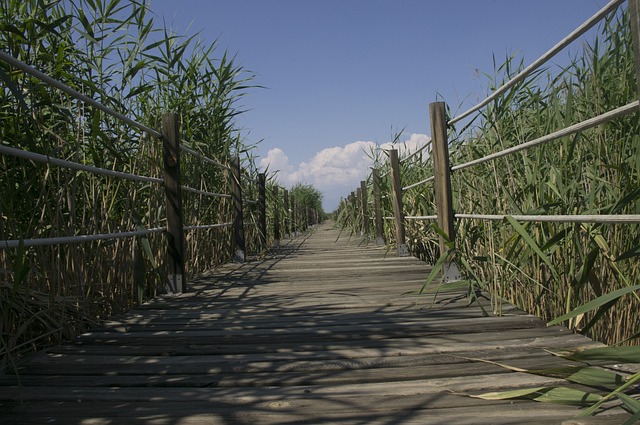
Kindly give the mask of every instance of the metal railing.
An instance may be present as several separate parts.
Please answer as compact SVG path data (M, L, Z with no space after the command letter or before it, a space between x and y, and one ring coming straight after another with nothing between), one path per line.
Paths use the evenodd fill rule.
M231 178L230 186L232 193L216 193L180 184L180 164L178 151L181 151L215 167L241 175L239 159L230 166L210 158L180 143L179 132L179 123L176 114L166 114L163 118L163 129L159 131L136 121L104 105L4 52L0 52L0 60L50 86L58 89L72 97L105 113L135 128L163 141L165 160L165 178L146 176L97 167L4 145L0 145L0 154L48 165L100 175L139 182L159 184L164 187L167 198L167 226L145 229L141 229L137 226L136 230L82 235L0 240L0 250L24 247L73 244L143 236L155 233L169 233L171 237L167 238L167 260L169 272L166 289L170 292L179 293L186 290L186 276L184 262L184 249L185 241L184 232L188 231L224 228L234 226L236 230L233 243L236 248L236 260L245 261L243 232L237 228L243 226L242 209L235 209L234 222L196 225L186 225L182 222L184 214L180 209L182 205L182 192L213 198L232 199L237 202L242 201L242 189L239 178ZM177 168L177 173L170 169ZM266 229L261 230L266 235Z
M445 116L446 107L442 101L430 104L432 139L430 144L432 151L430 156L433 160L434 175L402 187L400 183L400 162L397 158L397 151L389 156L389 172L382 174L379 178L389 177L391 180L394 217L382 217L386 220L396 220L396 241L399 255L405 255L407 251L405 246L404 225L406 220L437 220L439 227L452 239L454 219L504 220L508 215L518 221L545 222L627 224L640 223L640 215L631 214L623 215L602 214L598 215L556 215L454 214L452 205L451 178L452 173L504 157L584 131L636 112L640 109L640 102L637 100L602 114L515 146L461 164L451 165L448 150L447 131L450 126L481 110L492 101L516 86L587 31L616 10L626 0L613 0L601 9L535 61L470 109L448 120ZM402 193L430 182L435 182L437 215L408 216L403 214ZM634 45L634 51L639 91L638 95L640 99L640 45ZM354 199L347 198L343 207L356 208L358 195L353 191ZM638 14L638 0L628 0L632 13ZM445 242L441 237L441 251L447 250ZM632 29L634 20L640 20L639 16L632 16ZM634 37L634 43L640 44L639 37ZM378 235L382 234L383 229L375 229ZM366 228L364 217L360 226ZM374 199L375 203L380 204L380 199ZM366 217L363 206L362 216Z
M473 113L478 111L495 99L520 82L555 56L565 48L619 7L626 0L612 0L605 6L548 51L510 80L497 89L489 96L471 108L455 117L450 119L446 124L451 125L467 117Z

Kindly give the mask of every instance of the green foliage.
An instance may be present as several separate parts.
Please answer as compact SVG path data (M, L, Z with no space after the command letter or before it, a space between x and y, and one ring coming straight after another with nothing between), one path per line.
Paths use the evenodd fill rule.
M294 195L297 202L302 208L307 208L314 209L318 211L323 211L322 205L323 195L318 189L309 184L298 183L290 189L290 193Z
M255 177L256 170L236 124L237 101L251 86L252 75L239 66L228 52L219 52L215 42L200 41L197 35L184 36L171 33L164 25L155 23L146 1L102 0L0 0L0 49L82 93L147 126L160 130L162 113L172 111L180 115L182 144L225 164L232 156L241 155L249 178ZM146 237L71 245L35 247L19 251L0 250L0 297L3 312L0 349L3 367L8 356L32 350L84 329L86 325L156 295L164 286L164 235L153 234ZM114 232L165 226L165 198L161 185L141 184L54 167L50 167L3 155L0 159L0 239L24 239ZM0 65L0 141L5 145L99 167L154 177L162 177L162 143L1 62ZM228 227L187 232L187 272L194 274L230 259ZM203 191L226 194L228 175L224 170L187 155L181 155L182 183ZM227 199L184 193L185 225L229 223L231 211Z
M313 220L321 221L325 219L325 213L322 206L323 194L316 188L309 184L298 183L290 189L290 193L294 198L298 209L297 220L297 228L305 228L312 223Z
M529 312L549 320L558 318L571 328L607 343L630 343L640 332L640 298L634 288L640 276L638 257L640 242L640 226L636 224L519 223L511 218L501 221L457 219L454 247L469 281L491 293L494 311L499 314L502 300L506 300ZM535 148L455 172L452 176L454 209L457 213L555 215L640 214L640 119L636 113L611 122ZM562 68L541 69L486 106L476 118L449 129L450 158L453 165L464 163L523 143L637 100L635 72L628 14L620 12L610 16L600 27L599 34ZM413 254L433 264L440 258L437 233L427 220L407 220L407 245ZM408 216L434 215L436 210L433 185L424 184L403 192L404 214ZM401 161L402 185L406 186L434 175L430 157ZM525 61L508 55L501 64L494 58L495 70L487 75L489 88L497 87L517 74ZM390 180L386 158L379 158L377 165L382 176L383 215L392 216ZM349 203L344 203L339 214L346 226L358 223L356 210L349 212ZM393 221L385 221L387 240L393 240Z
M476 289L490 292L495 313L500 313L502 299L509 301L529 312L552 320L550 324L565 323L570 327L609 344L637 344L640 298L638 250L640 234L638 225L603 224L519 223L510 215L640 214L640 120L637 113L545 145L457 172L451 177L455 212L506 215L503 221L457 220L455 241L449 241L449 249L443 256L438 254L439 229L423 221L407 221L407 233L412 252L435 265L420 292L427 295L464 284L474 294ZM637 100L635 73L628 17L625 12L610 16L601 29L601 34L562 70L540 70L488 105L476 119L457 131L452 127L449 134L451 163L460 164L523 143ZM577 366L551 369L528 370L491 362L510 370L564 379L568 384L482 394L473 396L489 400L522 399L583 406L580 416L590 415L617 405L632 414L625 424L635 423L640 417L640 403L637 396L638 373L612 372L587 363L636 363L640 360L638 347L614 346L561 354L566 358L584 363ZM436 209L432 186L422 185L403 193L406 215L433 215ZM431 161L405 162L400 166L404 186L434 175ZM504 63L496 67L490 86L497 87L515 75L523 66L508 56ZM452 284L438 283L438 274L450 260L460 264L465 280ZM384 214L391 215L390 203L383 198ZM383 176L389 165L380 165ZM388 176L383 184L389 190Z
M494 392L471 396L487 400L528 399L536 401L583 406L587 407L576 416L582 417L594 414L601 410L607 410L616 404L626 410L632 415L624 424L634 424L640 416L640 402L637 398L635 385L640 379L640 373L624 374L589 365L584 365L560 368L535 370L528 370L490 361L480 360L503 367L512 371L565 379L569 382L587 387L588 391L562 386L537 387L512 391ZM603 361L607 363L640 363L639 347L600 347L555 355L569 359L583 362L596 361ZM607 407L602 406L607 402L611 402Z

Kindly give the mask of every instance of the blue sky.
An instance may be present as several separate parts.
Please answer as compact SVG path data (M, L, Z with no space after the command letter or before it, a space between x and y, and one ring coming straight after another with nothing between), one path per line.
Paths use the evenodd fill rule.
M404 129L402 140L415 147L427 141L430 133L427 114L429 102L445 100L454 112L472 105L487 94L488 80L481 73L492 73L494 53L500 64L507 54L516 54L529 64L606 4L607 0L340 0L150 0L150 9L177 33L200 34L201 38L212 41L218 38L220 54L226 49L237 54L237 62L256 74L255 83L266 87L249 91L239 105L248 110L240 119L248 144L263 140L258 146L259 163L279 172L277 179L287 187L298 181L312 184L325 193L324 208L329 211L335 208L341 196L346 196L366 174L367 160L364 151L377 144L388 142L396 131ZM559 60L565 60L570 53L561 53ZM580 42L569 51L579 49Z

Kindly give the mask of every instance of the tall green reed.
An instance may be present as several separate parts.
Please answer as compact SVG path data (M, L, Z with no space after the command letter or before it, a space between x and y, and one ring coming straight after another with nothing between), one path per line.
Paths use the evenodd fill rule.
M180 115L182 143L224 164L234 155L247 155L247 147L236 125L237 101L251 86L253 75L242 68L228 52L220 53L215 42L207 44L193 36L176 35L153 20L146 1L96 0L1 0L0 5L0 49L115 110L153 128L159 129L162 112L175 111ZM3 368L17 355L59 341L95 322L157 294L163 286L164 235L152 234L147 237L13 250L0 250L0 300L2 307L0 350ZM164 197L161 185L136 183L38 164L4 155L0 159L0 185L4 190L0 202L0 238L21 239L113 232L165 226ZM161 143L1 62L0 140L6 145L108 169L158 177L162 175ZM230 229L224 228L187 232L187 265L191 275L230 259ZM184 193L185 225L213 224L231 221L229 200ZM183 184L210 192L227 193L228 172L183 154L182 168ZM247 172L255 175L255 166Z
M468 261L469 270L482 288L492 293L495 310L499 311L502 300L507 300L546 319L558 317L602 295L636 283L640 274L639 252L640 234L638 225L534 223L501 222L470 219L457 220L455 245ZM452 177L454 209L457 213L509 214L638 214L640 210L640 144L638 115L634 114L570 137L454 173ZM449 135L451 162L455 165L525 142L623 105L637 98L628 15L624 13L608 18L595 38L562 69L541 69L488 105L477 119L461 128L452 128ZM638 297L630 293L615 302L571 319L569 326L607 343L628 343L628 339L638 335ZM437 234L429 222L407 221L408 244L413 253L433 263L438 260ZM404 192L405 215L432 215L435 210L433 186L427 184ZM497 87L515 75L523 66L514 56L509 56L488 75L490 87ZM407 163L400 166L404 186L433 175L433 164L428 160L417 164ZM385 214L390 214L390 203L383 199ZM390 222L386 231L394 232Z

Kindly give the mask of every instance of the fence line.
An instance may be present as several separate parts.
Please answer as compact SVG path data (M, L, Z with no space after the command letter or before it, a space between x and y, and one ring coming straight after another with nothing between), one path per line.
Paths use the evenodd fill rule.
M122 114L117 112L112 109L85 95L76 90L71 88L57 80L2 51L0 51L0 60L5 62L40 80L45 83L60 90L85 103L89 104L102 111L124 122L157 138L163 137L160 132L136 121Z
M227 198L231 198L232 196L228 194L214 193L201 190L192 188L187 186L181 186L181 189L187 192L194 193L210 197Z
M84 171L96 174L111 176L130 180L163 184L163 180L159 178L138 175L117 171L86 165L49 156L6 146L0 144L0 153L45 164L53 165L76 170Z
M159 178L144 176L96 167L82 164L45 155L6 146L0 144L0 153L45 164L54 165L66 168L71 169L89 172L93 174L105 175L129 180L164 184L163 180ZM211 197L230 198L232 195L208 192L182 185L181 187L184 191L203 195Z
M438 216L436 215L428 215L426 216L405 216L405 219L408 220L437 220Z
M225 223L206 225L185 226L184 225L184 229L185 231L198 230L204 230L216 228L228 227L233 225L233 223L229 222L230 223Z
M484 100L468 110L449 120L446 124L452 125L484 107L494 99L524 79L534 71L544 64L587 31L603 19L626 0L613 0L604 7L567 36L539 58L509 81L504 84Z
M583 131L636 111L640 105L640 101L637 100L626 105L592 118L585 120L581 122L549 134L511 148L506 149L484 157L458 165L450 167L452 172L466 168L496 159L505 156L551 141L579 132Z
M206 162L218 167L222 168L226 170L230 170L231 168L230 167L219 162L209 158L202 154L194 150L187 147L181 143L180 145L180 149L185 152Z
M453 216L458 219L472 219L496 221L502 221L507 217L511 217L517 221L526 222L545 222L568 223L589 223L612 224L631 224L640 223L640 215L631 214L609 215L538 215L487 214L459 214L457 213ZM405 220L414 220L418 221L425 220L437 220L438 215L429 215L425 216L405 216ZM393 217L384 217L387 219L393 219Z
M165 232L167 228L165 227L159 227L161 228L156 228L132 231L101 234L60 237L43 238L39 238L19 240L8 240L0 241L0 249L8 249L17 248L21 245L25 247L55 245L81 243L102 240L126 238L145 235L155 233Z
M427 148L431 146L432 142L431 138L426 144L418 149L417 150L406 157L401 159L400 162L401 163L408 161L415 156L416 156L420 153Z
M430 177L410 185L402 188L403 191L405 191L416 187L429 182L435 180L435 176L430 176Z
M454 228L451 224L445 229L440 222L443 220L450 224L456 219L504 220L508 216L518 221L531 222L590 223L627 224L640 223L640 215L633 214L563 215L526 215L488 214L454 214L451 207L444 208L441 204L446 203L444 198L451 199L451 186L446 183L452 172L477 165L590 129L613 120L638 111L640 107L640 101L638 100L591 118L521 144L477 159L453 166L449 165L447 134L447 127L457 122L486 105L498 96L521 81L617 8L625 0L613 0L558 43L554 47L477 105L462 114L447 121L439 118L444 116L444 103L438 102L430 104L432 136L429 144L434 151L431 156L434 162L434 175L412 184L400 188L398 182L400 178L396 150L390 150L389 163L393 186L391 195L393 202L394 216L383 217L384 220L396 220L396 234L400 238L395 242L399 246L404 244L404 222L414 220L437 220L452 241ZM438 209L438 215L404 216L402 210L398 211L398 205L402 206L402 193L406 191L432 181L436 182L436 205ZM342 207L357 211L358 199L364 201L366 194L362 189L360 194L354 193L343 203ZM634 40L634 55L636 66L640 68L640 42ZM366 222L366 205L362 202L362 222ZM635 69L638 80L638 90L640 90L640 69ZM438 145L443 149L444 155L436 155ZM383 195L379 194L373 203L381 201ZM448 249L441 239L441 251ZM632 16L632 27L635 19L640 19Z
M570 223L591 223L614 224L629 224L640 223L640 215L588 215L494 215L472 214L455 214L455 218L490 220L499 221L504 219L508 216L518 221L525 222L547 222Z
M634 112L640 107L640 101L633 102L597 116L549 134L521 144L472 161L450 167L452 172L480 164L524 150L576 133L586 130L611 121ZM435 180L435 176L431 176L425 179L402 188L405 191L426 183Z
M177 114L169 113L163 115L161 132L139 123L41 72L4 52L0 52L1 60L50 86L58 89L76 99L94 107L119 120L162 140L164 152L164 178L150 177L96 167L7 146L0 145L0 154L45 164L130 180L162 184L165 190L167 226L126 232L43 238L0 240L0 250L23 247L69 244L141 236L153 233L167 232L167 265L169 270L166 289L170 292L182 292L186 290L186 275L184 267L184 231L202 230L234 226L234 233L229 251L237 250L234 259L244 261L244 233L237 228L244 226L241 207L242 193L240 182L243 177L250 185L256 182L247 169L241 169L239 158L235 159L233 168L210 158L180 143L179 120ZM234 194L214 193L180 184L180 152L184 152L212 165L232 172L231 188ZM233 208L234 222L203 225L183 226L182 191L210 197L233 198L235 202ZM274 223L274 233L278 239L279 223ZM267 233L265 223L260 230L264 239ZM266 200L263 196L261 208L264 212ZM244 200L249 204L260 203L253 200ZM296 209L291 195L291 209ZM292 225L300 229L291 216Z

